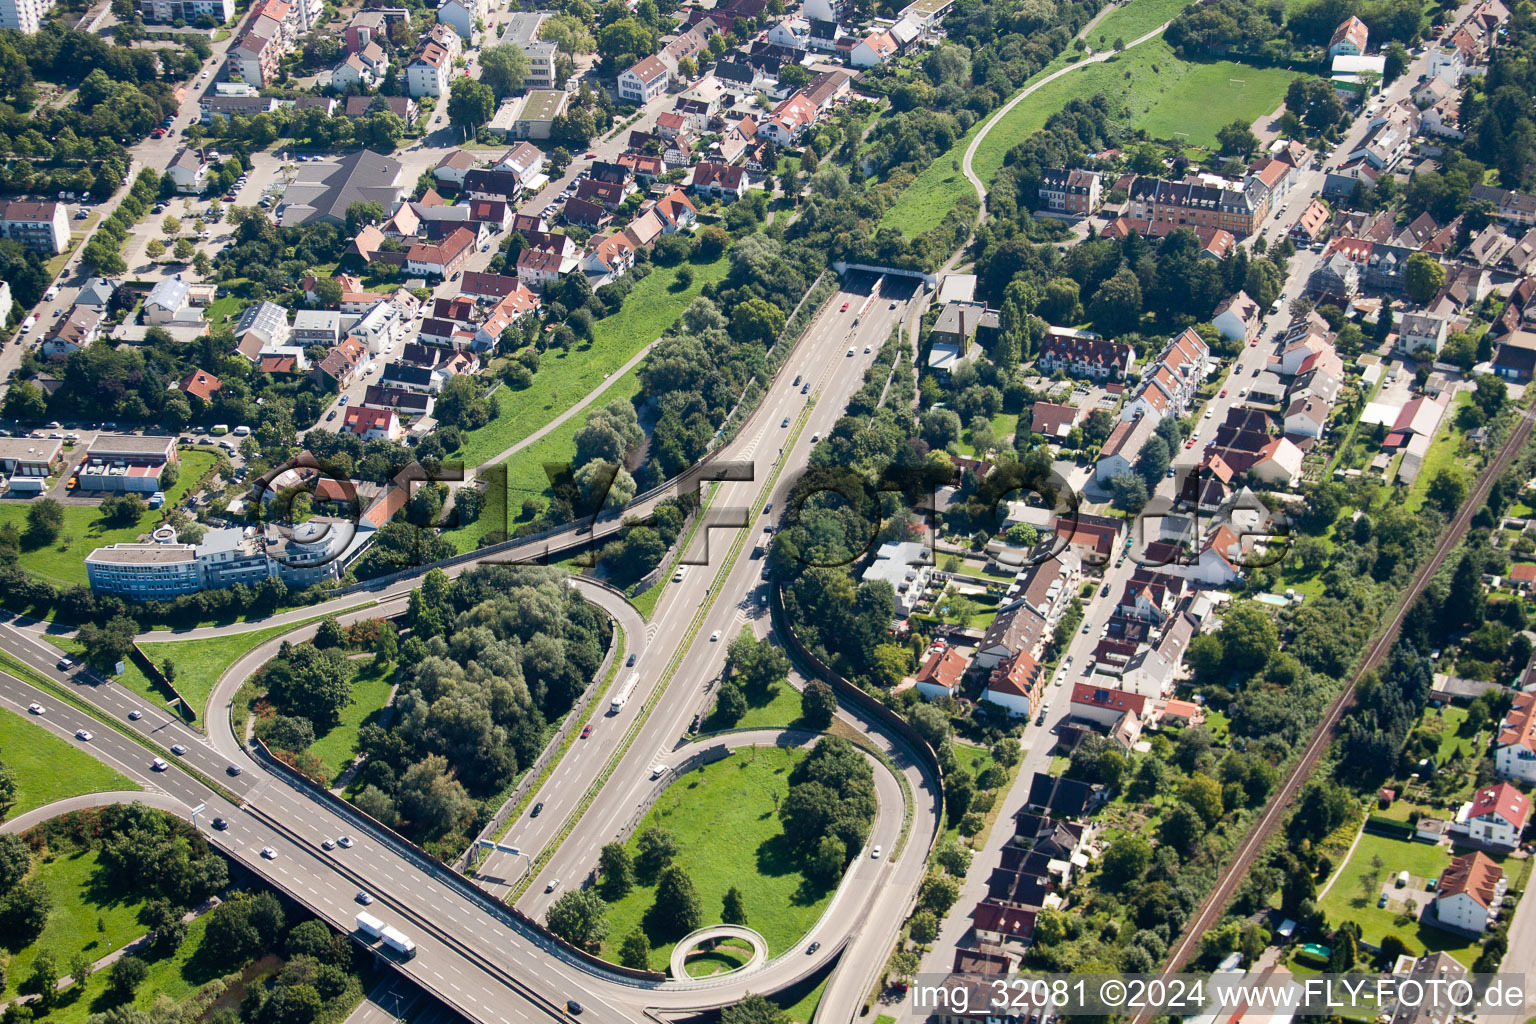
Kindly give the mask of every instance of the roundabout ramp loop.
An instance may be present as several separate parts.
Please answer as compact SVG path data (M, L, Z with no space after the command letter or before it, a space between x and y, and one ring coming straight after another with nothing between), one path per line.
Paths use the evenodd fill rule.
M718 974L739 974L754 970L767 961L768 945L761 934L744 925L722 924L701 928L684 937L673 949L670 961L670 970L674 980L685 980L689 978L686 968L688 955L706 943L714 944L719 940L729 938L743 939L752 946L752 956L745 965Z

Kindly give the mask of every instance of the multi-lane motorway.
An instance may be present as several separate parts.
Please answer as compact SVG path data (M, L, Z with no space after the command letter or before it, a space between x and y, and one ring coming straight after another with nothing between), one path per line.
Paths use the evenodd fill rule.
M203 810L197 821L216 845L341 929L350 931L360 889L376 898L370 910L417 941L418 955L399 966L414 982L471 1020L496 1021L562 1014L566 999L576 998L602 1019L640 1019L644 1010L684 1011L732 1004L750 991L773 991L819 968L842 950L878 971L921 879L927 848L937 830L938 788L899 739L842 713L903 772L905 787L889 771L877 773L880 814L872 841L894 854L875 861L863 852L846 875L831 912L802 943L821 942L814 956L798 945L747 976L712 982L637 983L589 967L448 880L445 872L409 856L324 799L291 786L249 757L231 732L226 705L234 690L271 651L258 648L221 680L212 698L206 738L126 691L79 670L57 671L57 653L28 628L0 627L0 647L163 751L175 742L188 748L165 772L150 770L154 751L20 680L0 676L0 698L21 713L33 700L50 707L43 721L68 735L85 726L96 735L85 747L141 783ZM622 713L601 719L593 737L562 758L539 793L543 814L515 821L507 837L536 858L568 824L570 834L549 854L523 911L542 913L546 878L581 879L595 864L597 851L630 815L650 784L650 765L677 746L724 661L726 644L748 608L761 606L760 562L746 557L746 548L765 522L762 503L782 504L816 437L832 429L880 346L907 311L915 280L854 276L826 305L752 417L717 462L749 465L751 479L719 483L711 508L747 510L747 526L700 531L709 559L666 590L648 631L620 598L592 586L585 592L619 619L642 679ZM390 615L414 584L410 579L329 602L324 611ZM843 972L848 980L827 996L851 1018L872 980L867 972ZM581 814L578 806L636 722L641 722L613 772ZM908 798L913 801L910 841L895 855ZM352 848L325 852L319 843L345 834L358 840ZM182 767L183 763L227 789L231 802ZM597 539L619 526L605 521L592 529ZM214 815L230 822L223 832L208 827ZM734 545L738 550L729 572L722 572ZM515 561L517 551L489 557Z

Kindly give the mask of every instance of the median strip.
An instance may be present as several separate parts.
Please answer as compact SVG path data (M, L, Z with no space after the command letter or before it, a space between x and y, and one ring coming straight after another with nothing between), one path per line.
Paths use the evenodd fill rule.
M614 752L550 842L533 862L524 878L512 888L505 900L514 905L570 834L595 799L597 794L621 762L646 722L659 706L689 647L693 642L720 593L720 583L728 576L745 544L750 530L740 529L709 591L709 596L694 616L663 673L657 690L640 716L632 723ZM787 452L794 446L816 404L814 397L803 408L784 447ZM772 489L782 472L786 460L780 459L758 493L754 508Z

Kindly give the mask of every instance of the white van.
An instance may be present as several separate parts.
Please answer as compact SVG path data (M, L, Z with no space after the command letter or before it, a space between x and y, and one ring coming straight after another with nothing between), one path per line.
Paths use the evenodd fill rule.
M36 316L29 314L22 323L19 329L20 333L28 333L36 323Z
M44 297L45 300L52 300L56 298L59 292L58 284L53 284L46 291Z
M244 437L250 435L251 431L251 427L244 425L239 425L234 428L232 432L235 436Z

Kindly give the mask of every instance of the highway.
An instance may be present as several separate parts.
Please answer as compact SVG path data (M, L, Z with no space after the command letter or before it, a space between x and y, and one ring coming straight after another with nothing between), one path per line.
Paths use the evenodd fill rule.
M59 654L28 627L0 626L0 647L161 748L183 743L185 763L227 788L243 803L237 807L175 765L164 773L149 773L150 752L98 722L90 751L139 781L207 811L198 821L217 845L343 931L350 931L360 888L375 896L371 912L413 936L420 952L400 968L412 981L473 1021L559 1016L566 999L577 998L601 1019L640 1019L644 1009L698 1010L735 1003L749 991L772 991L824 965L850 939L850 952L878 970L921 879L926 848L937 829L937 790L895 738L869 733L906 775L916 801L912 836L901 856L855 862L836 898L839 910L818 927L819 955L785 954L747 976L711 981L641 984L598 973L446 882L439 870L417 863L320 798L267 773L241 749L229 728L227 699L263 658L255 651L220 682L211 701L210 736L203 736L118 686L76 668L69 676L54 667ZM718 461L749 461L754 480L721 484L712 507L747 509L747 527L700 531L695 550L708 543L709 564L693 566L681 583L668 585L651 626L644 631L616 597L593 587L588 595L621 618L642 679L624 714L600 721L596 743L563 758L540 791L544 814L516 822L508 838L541 851L570 817L606 761L587 750L611 754L617 736L650 710L616 769L544 869L574 879L583 876L618 821L634 808L659 752L675 747L704 696L703 685L723 667L727 637L758 595L760 564L742 553L718 585L715 577L737 535L761 530L759 495L781 453L787 467L804 465L814 437L832 428L877 350L905 313L915 280L855 278L831 298L753 416ZM362 591L302 612L305 618L321 610L373 616L390 613L415 584L408 578L376 591ZM72 733L85 716L22 682L0 676L0 694L21 709L33 700L50 705L49 722ZM900 786L886 772L875 841L893 851L902 819ZM862 973L834 995L851 1020L868 987ZM319 843L347 833L358 840L354 848L325 853ZM771 498L780 503L795 479L786 472L775 483ZM780 422L805 418L792 445ZM231 822L225 833L206 829L212 814ZM596 524L594 539L618 529L617 520ZM791 383L798 374L812 383L806 395ZM487 556L487 560L516 560L516 552ZM284 619L277 616L247 628L262 628ZM652 651L657 637L666 653Z

